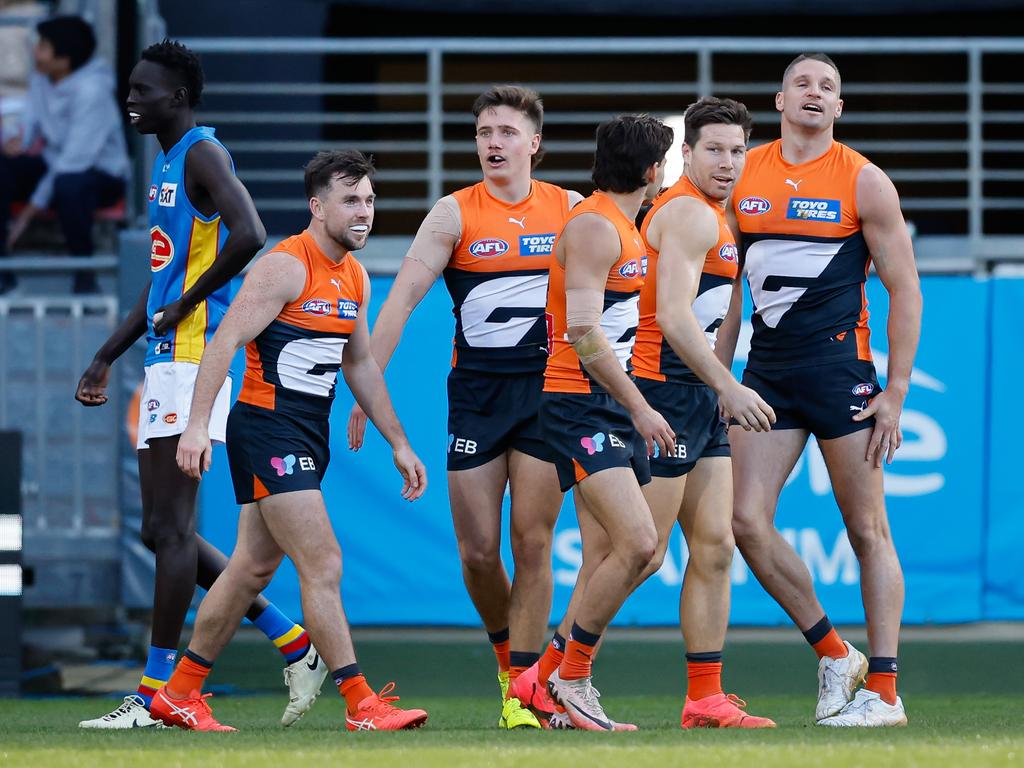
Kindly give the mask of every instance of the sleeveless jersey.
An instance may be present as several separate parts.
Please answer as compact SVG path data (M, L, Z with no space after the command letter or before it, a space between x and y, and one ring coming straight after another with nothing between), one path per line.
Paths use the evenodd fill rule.
M444 273L445 282L452 299L455 322L453 368L502 373L534 373L543 371L547 356L544 312L550 255L555 237L567 219L569 207L567 191L554 185L533 180L530 194L523 200L511 205L494 197L483 182L457 191L453 195L460 207L462 232Z
M638 306L640 291L644 281L645 252L635 223L626 217L610 197L596 190L590 197L577 204L569 215L569 220L585 213L597 213L612 222L617 230L621 250L619 258L609 271L605 289L601 327L622 367L625 371L632 351L639 319ZM547 303L547 319L550 355L545 371L544 392L588 393L603 393L603 388L589 377L567 337L565 269L558 261L553 247L550 265L550 280Z
M214 137L214 128L198 126L188 131L168 153L159 153L154 163L148 197L148 211L151 240L151 286L147 303L147 341L146 366L159 362L182 362L199 363L208 340L213 336L233 297L230 281L215 291L196 307L177 327L158 337L153 331L152 316L158 309L179 299L213 263L229 233L218 214L208 218L195 209L188 197L185 182L186 157L189 149L199 141L209 141L224 149L223 145Z
M671 187L660 194L644 221L641 233L646 248L648 263L646 280L641 291L639 307L640 318L632 360L633 371L639 377L662 381L672 381L696 384L702 382L674 352L656 322L657 268L659 253L648 244L647 233L651 220L665 204L680 197L693 197L707 204L715 213L718 223L718 241L706 254L693 306L693 311L711 347L715 346L718 330L729 308L733 283L738 273L738 250L724 214L724 203L706 197L685 174Z
M281 242L270 252L284 252L297 259L306 269L306 284L299 297L284 307L278 315L246 348L246 369L238 401L304 418L327 419L335 394L335 380L342 363L344 348L355 327L358 310L363 303L365 271L351 253L336 264L321 251L308 230Z
M821 157L799 165L788 164L782 156L781 139L751 150L732 198L741 234L746 272L754 306L752 343L748 363L751 368L789 368L847 359L871 360L865 284L870 258L856 206L856 184L859 172L870 161L837 141Z

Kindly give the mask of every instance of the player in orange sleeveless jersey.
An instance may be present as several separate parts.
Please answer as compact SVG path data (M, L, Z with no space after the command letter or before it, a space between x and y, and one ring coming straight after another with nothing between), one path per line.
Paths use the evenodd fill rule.
M448 383L448 483L451 508L466 587L487 631L497 657L503 709L499 727L541 727L537 717L526 708L535 699L532 685L516 678L536 662L548 622L553 585L551 565L552 531L562 502L550 448L545 443L536 419L547 353L544 312L551 247L579 194L531 178L531 172L539 158L544 108L537 93L519 86L503 85L490 88L474 102L477 151L484 181L441 198L424 220L375 323L371 343L382 369L387 366L411 312L442 274L454 304L455 325L454 352ZM506 485L511 493L511 547L516 570L511 586L500 555L501 513ZM366 419L356 405L349 424L350 446L360 448Z
M305 186L312 216L308 229L278 245L255 264L202 357L188 426L178 442L177 461L184 474L197 479L210 465L211 450L207 421L236 350L246 344L246 369L243 389L229 417L226 442L237 501L241 504L237 543L229 563L201 603L189 647L168 683L155 696L151 711L165 723L192 730L235 730L217 723L200 691L214 660L236 631L245 606L269 582L285 554L293 561L299 576L304 616L310 632L346 703L348 730L394 730L421 726L428 719L425 711L398 709L388 694L393 683L375 695L359 670L340 596L341 554L319 487L329 461L328 420L339 369L358 401L393 448L394 463L404 479L403 498L414 500L423 494L427 481L424 467L413 452L392 407L380 369L371 354L366 316L370 298L370 280L351 252L364 247L373 222L373 164L359 151L320 152L305 168Z
M775 413L754 391L738 383L714 351L718 329L725 318L737 276L738 254L735 239L725 220L725 203L743 169L752 119L743 103L708 97L688 107L684 119L684 176L656 199L641 228L648 259L648 275L640 296L640 321L631 364L639 389L647 401L667 419L677 435L673 451L667 454L656 451L651 459L652 482L643 489L659 532L658 553L643 576L655 573L662 563L672 528L677 519L688 543L689 554L680 601L680 621L686 645L688 687L681 719L682 727L774 728L772 720L744 713L741 699L724 694L721 683L722 655L729 615L730 567L733 555L731 462L726 427L719 410L735 418L744 429L769 430Z
M145 377L139 412L137 454L142 513L141 540L156 555L150 649L139 688L111 713L78 724L87 729L130 729L161 725L146 711L156 689L165 683L172 671L183 626L197 586L208 589L226 565L227 557L196 533L196 481L181 474L175 459L178 437L187 425L194 383L203 348L224 315L233 293L231 282L265 243L265 230L248 191L235 175L233 161L210 127L196 125L195 109L202 94L204 78L199 56L180 43L166 39L147 48L130 75L126 109L131 122L140 134L154 135L162 149L154 160L149 206L151 278L136 303L99 350L79 381L75 398L87 407L103 406L112 364L141 337L146 340ZM326 675L306 632L261 596L251 604L245 616L269 638L286 658L285 679L291 693L281 723L291 725L310 707ZM223 441L232 388L226 381L209 424L214 440Z
M889 529L883 493L883 463L891 461L902 440L899 423L919 336L922 300L911 243L895 187L882 170L833 138L834 123L842 113L839 72L831 58L819 53L798 56L786 69L775 106L781 114L781 139L751 151L732 198L754 310L751 349L742 381L757 391L775 411L777 420L771 432L731 431L735 500L733 530L739 549L762 585L783 607L819 655L819 693L815 720L826 726L893 726L907 723L902 701L896 694L897 652L904 591L902 572ZM853 549L859 561L871 660L838 636L817 598L806 565L773 525L778 496L811 433L817 438ZM871 262L890 296L887 387L881 392L872 363L864 285ZM730 359L738 324L732 323L727 345ZM866 675L866 687L855 690Z
M548 675L547 688L575 728L589 730L633 729L613 722L604 712L591 681L592 656L603 633L656 551L657 532L640 487L650 481L648 456L655 448L668 453L676 438L666 420L648 405L626 371L639 320L638 303L645 270L645 251L634 222L643 200L658 189L664 176L665 155L672 142L672 130L651 116L620 116L598 126L593 178L597 191L574 209L554 245L547 305L550 353L546 369L540 415L545 436L557 453L556 466L562 491L573 488L583 545L583 566L562 627L571 626L560 665ZM594 541L610 545L592 558Z

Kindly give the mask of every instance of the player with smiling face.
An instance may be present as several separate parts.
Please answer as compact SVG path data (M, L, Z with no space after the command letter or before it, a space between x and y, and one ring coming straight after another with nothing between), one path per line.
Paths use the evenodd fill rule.
M904 592L902 572L890 532L884 500L882 464L891 461L902 440L899 423L919 336L922 300L912 247L895 187L882 170L833 138L834 123L843 113L840 72L828 55L816 53L800 55L787 66L775 104L781 115L781 139L752 150L732 198L754 310L751 349L743 380L773 408L777 419L771 432L729 430L733 455L735 503L733 529L739 549L762 585L783 607L819 655L819 692L815 720L826 726L893 726L907 723L902 701L896 694L897 652ZM871 659L840 638L817 598L806 565L773 525L779 494L811 433L817 438L851 544L861 566L861 584ZM887 387L881 391L872 360L864 280L872 262L889 295ZM721 334L730 359L739 323L732 320ZM739 287L731 311L739 312Z
M213 405L236 351L246 346L246 369L242 389L229 417L226 444L236 500L241 506L237 542L229 562L200 605L190 646L169 681L154 697L152 712L167 724L190 730L231 731L214 719L201 691L214 661L236 631L246 603L268 584L286 554L298 571L304 618L346 704L347 730L396 730L419 727L427 720L427 712L393 707L392 683L375 695L360 670L339 593L342 557L320 489L330 458L328 423L338 371L392 448L394 464L403 478L402 498L419 499L428 484L424 467L411 448L391 404L380 370L370 352L367 318L371 281L352 253L365 245L374 219L373 163L359 151L319 152L305 167L305 186L311 218L307 230L282 242L255 263L202 359L192 402L192 421L179 440L176 461L184 475L197 480L211 463L208 423Z
M732 100L707 97L688 107L684 120L684 176L656 199L640 230L647 250L648 274L640 295L640 320L631 364L643 397L668 420L677 435L673 452L655 452L651 459L652 480L643 490L658 531L658 552L640 581L660 568L672 529L677 519L686 539L689 553L680 600L680 621L686 645L688 688L681 720L683 728L704 727L766 728L776 725L769 719L745 714L741 700L722 691L722 654L729 617L731 564L734 550L732 531L732 477L728 436L720 411L735 418L744 429L767 431L775 418L771 408L752 390L738 383L715 351L718 330L727 315L738 271L737 247L725 217L726 202L744 166L752 119L744 105Z
M141 337L146 337L145 378L140 407L137 450L142 508L142 541L156 556L151 645L139 689L108 715L80 722L80 728L119 729L160 725L147 711L155 691L166 682L173 668L181 631L197 584L208 590L227 563L226 557L196 533L195 502L199 479L184 476L174 460L179 438L189 423L190 403L201 357L232 299L231 281L263 245L266 235L250 195L235 175L231 157L210 127L196 125L195 112L205 81L198 56L179 42L165 40L146 49L130 75L126 107L130 122L143 135L155 135L162 150L154 162L148 207L151 236L151 280L121 324L99 350L79 382L75 398L88 408L104 405L111 364ZM244 614L273 642L288 662L284 675L291 694L281 722L290 726L313 704L327 672L304 630L261 596L256 596ZM230 382L224 382L208 423L210 438L223 443L230 400Z
M580 194L531 178L541 154L543 106L537 93L517 85L496 85L479 95L473 106L476 148L484 180L439 199L422 223L374 325L371 345L382 370L388 365L411 313L439 276L443 276L454 305L455 331L452 369L448 379L448 483L450 503L466 587L494 648L503 703L500 728L541 727L532 706L543 716L548 713L543 692L532 675L518 677L535 664L548 622L553 586L551 563L552 532L562 501L550 446L544 441L537 419L547 348L545 308L551 247ZM501 514L506 485L511 494L511 547L516 571L511 585L500 555ZM349 421L350 447L360 448L366 419L357 405Z

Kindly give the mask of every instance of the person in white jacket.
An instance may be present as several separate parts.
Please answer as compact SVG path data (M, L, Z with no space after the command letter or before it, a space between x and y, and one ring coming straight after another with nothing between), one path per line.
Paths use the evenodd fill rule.
M93 56L97 44L91 26L78 16L59 16L39 23L35 55L36 70L30 82L22 134L6 142L0 155L0 257L11 250L35 215L49 206L55 210L71 255L88 256L93 254L92 226L95 209L115 204L124 194L129 165L123 129L115 97L115 78L107 62ZM77 294L97 291L94 273L80 272L75 275L74 289ZM15 284L12 276L0 274L0 293L10 289ZM27 202L7 228L12 202Z

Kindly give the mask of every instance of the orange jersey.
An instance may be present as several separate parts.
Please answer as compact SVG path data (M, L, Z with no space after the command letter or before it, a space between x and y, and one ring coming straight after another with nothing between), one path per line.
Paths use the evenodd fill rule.
M568 192L558 186L533 180L529 196L513 205L494 197L483 182L457 191L453 195L460 208L462 232L444 273L445 282L452 299L456 325L452 365L461 369L508 373L541 372L547 357L544 309L547 290L549 260L556 234L561 231L569 212Z
M700 380L679 358L664 337L656 320L657 268L659 252L651 247L646 239L650 223L659 210L670 201L683 197L691 197L703 201L715 212L718 222L718 242L706 253L696 296L693 302L693 311L711 347L715 346L718 330L729 308L733 283L738 273L738 252L734 237L726 221L723 203L707 197L685 175L671 187L661 193L644 220L641 232L647 255L647 276L640 295L639 312L640 318L632 360L632 368L637 376L660 381L680 381L699 384Z
M870 161L837 141L823 156L798 166L786 162L781 153L781 139L750 151L732 199L740 230L747 277L754 305L753 330L749 360L750 367L791 367L845 359L871 360L865 282L870 260L856 205L856 185L859 172Z
M357 314L364 299L365 271L353 255L347 254L340 263L335 263L322 252L307 230L281 242L271 251L286 253L298 260L306 269L306 283L299 297L284 307L278 315L246 348L246 368L238 401L272 410L277 410L304 417L327 418L334 398L336 376L341 366L345 344L355 327Z
M638 306L640 290L643 285L645 252L635 223L626 217L610 197L596 190L591 196L575 206L569 216L569 220L585 213L597 213L613 223L618 233L620 245L620 257L610 269L606 283L601 327L624 370L627 366L632 350L639 318ZM558 261L553 247L547 303L547 321L551 354L545 370L544 392L592 393L603 391L599 384L591 380L567 337L565 269Z

